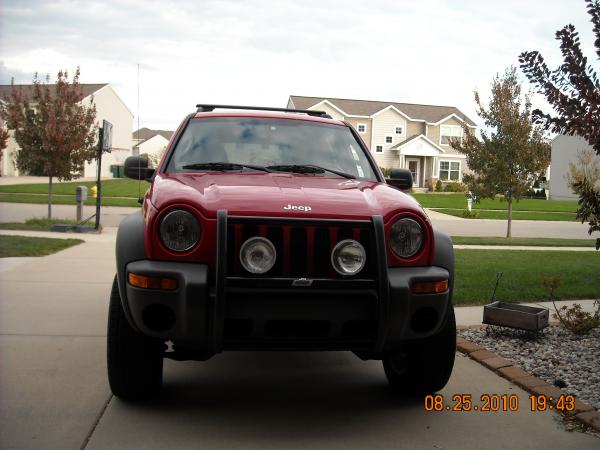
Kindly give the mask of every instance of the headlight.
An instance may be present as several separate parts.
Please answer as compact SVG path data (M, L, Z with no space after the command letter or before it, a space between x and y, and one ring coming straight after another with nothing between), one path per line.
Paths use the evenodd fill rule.
M273 244L268 239L261 237L253 237L245 241L240 250L240 261L245 270L251 273L258 274L262 274L267 272L274 266L276 259L276 250Z
M335 246L331 254L331 262L335 270L342 275L354 275L360 272L364 267L366 260L366 253L363 246L355 240L348 239L340 242Z
M403 218L396 221L392 226L390 232L390 242L392 249L397 256L404 258L410 258L419 252L422 247L424 240L424 234L421 225L415 220L408 218Z
M164 245L169 249L173 251L182 252L186 251L194 247L200 238L201 228L199 221L193 214L183 210L174 210L166 215L163 219L160 225L160 237Z

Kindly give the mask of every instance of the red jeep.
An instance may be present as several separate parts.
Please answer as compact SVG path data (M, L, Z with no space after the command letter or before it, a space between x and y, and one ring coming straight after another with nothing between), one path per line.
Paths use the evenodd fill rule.
M197 112L189 115L174 134L158 169L149 169L147 160L132 156L125 162L125 176L152 181L140 212L128 216L119 227L116 246L117 272L111 293L108 326L108 375L113 394L125 399L143 398L161 389L163 358L204 361L223 350L350 350L363 359L381 359L388 381L399 391L421 395L437 391L448 382L454 363L456 329L452 302L454 260L451 239L433 228L421 205L400 190L412 188L412 176L406 169L394 169L387 181L357 132L347 123L332 119L323 112L235 106L198 105Z

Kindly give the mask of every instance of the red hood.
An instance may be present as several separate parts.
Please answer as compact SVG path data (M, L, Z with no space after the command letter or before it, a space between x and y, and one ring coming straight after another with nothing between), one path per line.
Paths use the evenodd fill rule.
M364 219L376 214L382 215L386 223L397 211L411 211L421 215L424 211L413 198L383 183L339 178L283 173L202 173L188 174L158 174L155 178L150 196L151 203L159 210L172 203L187 203L197 208L207 217L215 218L217 209L226 209L229 215L279 216L308 217L317 218Z

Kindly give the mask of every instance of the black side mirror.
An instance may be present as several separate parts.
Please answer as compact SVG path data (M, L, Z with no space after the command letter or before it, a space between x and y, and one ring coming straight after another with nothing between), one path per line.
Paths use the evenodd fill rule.
M125 160L124 167L124 174L126 177L138 180L149 180L153 175L155 170L148 168L148 159L138 156L130 156Z
M399 189L403 190L407 190L412 189L413 185L412 173L407 169L391 169L390 176L386 181L389 184Z

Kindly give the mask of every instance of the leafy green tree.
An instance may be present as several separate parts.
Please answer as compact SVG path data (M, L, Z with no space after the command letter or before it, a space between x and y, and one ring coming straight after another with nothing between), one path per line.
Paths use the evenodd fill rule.
M481 140L467 127L464 127L464 136L462 140L454 139L450 142L453 148L466 155L468 167L473 172L464 176L464 181L472 192L482 198L493 198L501 194L508 204L506 237L511 237L511 231L513 204L525 196L534 182L548 167L550 155L550 147L544 135L543 129L532 122L530 97L521 93L521 87L515 67L509 67L503 75L494 77L491 86L491 97L488 106L483 104L479 92L475 91L474 95L478 114L483 120L485 127L481 132Z
M45 176L49 177L48 196L48 217L52 218L52 177L62 180L70 180L82 172L85 162L93 159L96 153L97 137L97 129L95 125L96 109L92 97L87 105L82 103L83 93L79 81L80 71L78 67L70 83L67 71L59 71L55 84L50 84L47 76L44 83L35 74L31 95L27 95L22 88L13 84L8 99L0 111L0 115L6 122L9 129L14 130L14 138L20 148L16 154L16 166L22 172L37 176Z
M537 51L522 52L519 58L521 68L529 80L546 99L554 111L554 115L537 109L533 112L535 122L554 132L569 135L578 135L587 140L596 152L600 156L600 88L598 67L588 62L588 58L583 54L578 33L573 25L567 25L556 32L555 36L559 43L564 63L554 70L549 69L542 55ZM588 221L590 234L600 230L598 224L600 220L600 187L589 180L584 178L575 188L580 197L577 217L583 222ZM600 0L585 0L586 8L591 18L595 40L594 44L596 60L600 59ZM600 250L600 237L596 241L596 248Z

